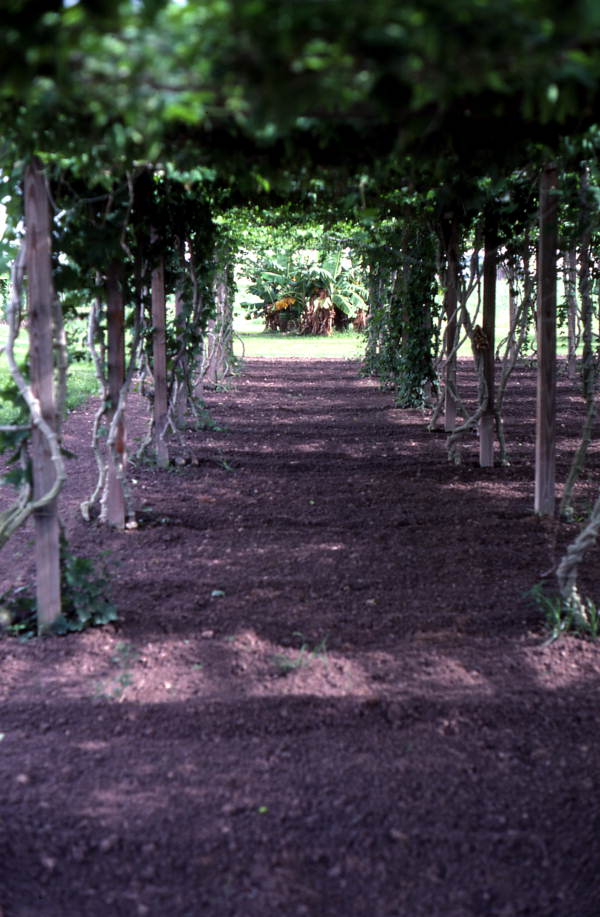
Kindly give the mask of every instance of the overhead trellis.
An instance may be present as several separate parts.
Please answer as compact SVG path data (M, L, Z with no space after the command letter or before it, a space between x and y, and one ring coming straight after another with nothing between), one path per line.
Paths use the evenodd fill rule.
M460 401L455 371L460 309L458 252L483 204L476 196L485 190L492 213L515 194L501 183L527 167L544 175L541 190L538 350L540 365L535 509L542 514L554 513L554 344L557 241L553 224L556 199L553 163L561 166L564 140L582 137L595 120L600 96L600 20L593 5L464 0L434 4L335 0L319 4L272 0L174 3L148 0L135 4L38 4L33 27L28 2L16 0L5 13L0 106L4 132L0 168L12 180L7 198L14 226L22 214L22 182L44 181L46 205L49 173L56 169L91 202L99 187L108 196L133 172L170 177L169 199L179 189L192 211L195 198L217 213L251 202L293 200L299 210L353 218L363 233L387 219L404 221L405 244L390 253L397 265L371 263L370 292L384 295L388 310L379 326L373 312L367 335L378 356L389 350L399 397L408 399L438 381L432 368L436 326L433 261L430 231L444 238L446 349L443 381L446 430L453 435ZM153 380L153 454L161 466L169 462L167 435L181 419L181 391L191 397L199 366L218 378L204 341L218 354L225 322L212 311L225 265L193 254L197 238L189 221L184 234L157 224L155 211L136 221L122 258L130 277L122 280L111 258L96 266L111 317L108 347L115 358L107 379L108 454L115 501L104 492L118 519L124 518L124 387L129 374L122 359L123 315L132 310L147 329L145 350ZM60 314L52 311L50 246L44 255L45 314L31 321L31 391L40 404L32 422L34 466L33 502L53 495L38 511L41 580L48 596L43 615L57 614L56 563L47 563L59 530L53 489L62 476L56 457L63 383L37 391L38 381L65 367L43 344L62 337ZM480 355L484 383L478 403L482 465L493 463L495 410L493 291L497 247L488 225L483 307ZM182 305L192 286L197 288L170 341L164 301L172 293ZM32 315L36 311L34 246L27 243L28 293ZM430 222L407 218L404 204L416 194ZM26 216L26 233L49 238L49 215L40 236L32 210ZM313 318L329 325L322 302L314 299ZM63 252L55 250L54 267L58 278ZM179 255L179 270L171 271L170 252ZM589 325L584 314L585 344L589 352ZM410 262L411 246L420 256Z

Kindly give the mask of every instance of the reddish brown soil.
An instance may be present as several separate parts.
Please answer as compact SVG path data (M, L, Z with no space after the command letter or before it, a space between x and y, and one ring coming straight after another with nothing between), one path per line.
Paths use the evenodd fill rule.
M121 626L27 643L0 641L2 808L0 843L0 909L3 917L95 917L99 915L378 917L597 917L600 913L600 804L599 655L597 646L572 637L545 647L540 615L522 596L556 562L558 549L578 528L539 521L532 515L534 379L531 371L521 371L505 411L512 461L510 468L478 469L474 437L466 444L461 468L446 462L444 434L427 434L420 413L397 410L373 382L358 378L356 364L334 361L307 363L253 361L231 391L209 397L220 431L189 434L174 453L194 455L201 463L161 472L145 464L133 469L141 527L122 534L83 524L76 507L92 486L93 466L87 445L92 409L81 410L68 421L66 445L78 453L62 503L72 549L91 557L109 551ZM560 481L564 477L581 418L581 401L563 379L560 386ZM0 585L31 578L29 533L20 534L1 554ZM584 589L600 597L598 552L589 556ZM596 452L580 494L588 501L600 476Z

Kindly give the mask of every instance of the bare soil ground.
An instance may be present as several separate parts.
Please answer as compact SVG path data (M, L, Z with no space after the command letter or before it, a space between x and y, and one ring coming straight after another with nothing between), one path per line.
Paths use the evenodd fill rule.
M401 410L350 362L250 361L231 391L209 396L218 431L189 433L173 450L199 462L160 472L146 463L132 468L140 528L122 534L83 523L77 505L91 490L95 470L88 445L93 406L77 411L67 422L66 446L76 452L62 506L72 549L96 559L108 551L120 626L28 643L0 640L1 710L0 914L4 917L154 917L296 917L597 917L600 913L600 657L596 645L571 637L546 647L540 614L523 596L556 562L562 546L578 529L533 517L534 375L520 370L505 411L512 464L508 468L479 469L474 438L466 444L460 468L446 463L445 435L427 433L420 413ZM559 389L559 479L563 481L582 418L581 398L564 379ZM25 530L0 555L0 587L31 580L30 534ZM583 588L600 597L599 554L589 555ZM600 478L598 454L595 450L579 498L588 503ZM140 406L132 411L133 433L141 432Z

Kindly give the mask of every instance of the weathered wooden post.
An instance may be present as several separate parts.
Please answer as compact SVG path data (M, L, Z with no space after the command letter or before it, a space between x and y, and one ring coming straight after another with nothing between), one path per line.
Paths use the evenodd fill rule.
M107 415L108 424L112 423L119 401L121 389L125 380L125 344L124 321L124 302L122 286L122 268L118 262L112 261L108 268L106 282L108 340L108 394L110 405ZM118 420L114 440L109 446L105 509L105 520L108 524L121 529L125 528L126 514L126 503L120 474L124 473L127 459L126 452L126 434L125 419L122 413Z
M479 422L480 467L492 467L494 463L494 431L495 361L495 330L497 262L497 231L494 221L487 220L484 243L483 287L483 305L482 328L486 346L482 349L483 377L487 391L487 406Z
M552 162L544 168L540 180L539 235L538 264L538 317L537 332L538 354L536 428L535 511L541 515L553 515L555 508L555 468L556 388L556 328L557 210L556 190L557 184L557 166Z
M185 384L182 384L182 379L179 377L176 391L176 395L173 413L175 423L178 429L182 429L185 427L188 397L188 392ZM175 313L178 330L179 346L182 351L185 349L185 331L184 327L185 323L185 310L182 290L179 286L175 295ZM183 355L180 359L178 370L180 375L187 375L187 356Z
M576 380L577 370L577 256L576 250L573 246L565 254L563 259L564 269L564 283L568 314L567 313L568 327L568 376L571 381Z
M204 379L208 384L216 386L223 382L226 375L231 355L228 349L231 335L232 312L228 298L228 291L226 269L221 268L217 274L213 285L216 316L207 322L206 339L209 353L208 362L205 368Z
M582 386L584 398L588 400L593 396L595 385L595 375L593 341L593 319L592 282L591 234L588 227L582 234L580 252L580 266L579 287L581 302L582 348Z
M445 344L447 357L445 372L445 390L444 423L445 431L452 432L456 426L457 403L456 398L457 374L457 356L454 352L457 329L458 287L458 262L459 228L455 218L452 214L445 224L445 238L447 265L446 289L444 299L444 309L447 323Z
M34 158L26 167L24 177L26 240L26 260L30 349L30 377L33 394L38 400L42 416L53 433L58 429L54 387L53 332L53 307L54 293L51 263L50 221L46 181L41 163ZM34 512L37 610L38 633L49 630L61 613L60 563L60 533L57 498ZM51 490L57 475L46 437L35 426L32 433L33 499L38 500Z
M156 461L158 466L164 468L168 467L169 461L168 447L166 441L166 432L168 413L167 367L166 350L166 305L164 271L164 259L162 254L152 272L152 311L153 333L154 417L154 429ZM156 234L152 233L152 239L156 241Z

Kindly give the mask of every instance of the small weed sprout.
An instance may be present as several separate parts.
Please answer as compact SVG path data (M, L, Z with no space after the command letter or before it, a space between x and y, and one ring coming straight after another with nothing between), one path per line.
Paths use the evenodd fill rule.
M277 667L280 675L285 677L292 672L309 665L318 659L326 665L328 664L326 644L328 638L325 637L311 649L309 644L300 632L295 632L294 636L299 637L302 641L300 648L297 654L290 656L283 654L278 654L273 657L273 661Z
M111 661L119 670L115 676L109 684L99 682L97 690L98 696L117 701L123 700L124 692L126 688L133 684L134 680L133 673L133 667L139 658L139 652L130 642L118 642L115 651L111 657Z
M590 597L582 598L575 588L569 599L565 599L559 592L552 593L546 592L543 584L538 583L529 591L528 596L539 609L543 612L550 635L546 641L546 645L555 641L562 635L569 632L575 632L578 636L596 640L600 634L600 611Z

